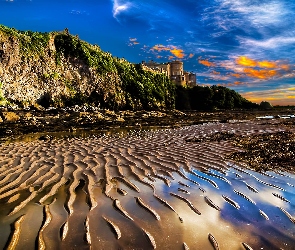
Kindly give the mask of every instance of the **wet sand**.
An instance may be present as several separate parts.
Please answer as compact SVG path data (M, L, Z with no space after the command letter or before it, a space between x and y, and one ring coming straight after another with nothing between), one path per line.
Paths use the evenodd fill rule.
M228 141L210 142L192 142L193 138L207 137L217 132L227 132L239 135L247 135L278 132L287 129L276 125L248 121L241 123L210 123L174 129L141 132L135 131L123 136L102 135L85 138L56 139L49 141L14 142L0 145L0 248L19 249L91 249L261 249L294 249L295 235L295 219L294 215L295 195L295 174L281 171L257 173L243 164L226 159L226 155L240 150Z

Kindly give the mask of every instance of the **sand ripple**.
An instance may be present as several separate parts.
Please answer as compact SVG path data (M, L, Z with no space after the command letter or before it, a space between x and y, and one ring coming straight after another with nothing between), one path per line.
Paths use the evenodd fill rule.
M39 249L51 248L70 249L74 246L80 249L156 249L211 249L238 249L277 248L292 249L292 244L295 240L294 232L295 228L293 208L295 204L295 177L292 173L278 172L256 173L241 163L226 160L226 154L241 150L232 146L229 141L211 142L190 142L194 139L203 138L218 132L225 132L243 135L281 131L280 127L249 122L241 124L225 124L213 123L188 127L145 132L130 132L127 136L109 135L94 136L87 138L59 139L48 142L39 141L21 142L0 145L0 231L1 235L0 248L19 249L24 243L29 250L37 244Z

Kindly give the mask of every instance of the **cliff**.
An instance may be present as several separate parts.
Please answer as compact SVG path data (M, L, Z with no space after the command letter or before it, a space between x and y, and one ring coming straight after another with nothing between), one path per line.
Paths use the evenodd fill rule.
M45 107L52 106L61 107L75 105L88 104L111 109L157 109L161 108L168 109L174 107L175 86L165 75L150 72L145 70L139 65L132 64L123 59L116 58L109 53L102 51L97 45L93 45L81 40L76 36L70 35L67 29L61 32L44 33L27 31L23 32L0 25L0 105L12 103L22 107L39 104Z

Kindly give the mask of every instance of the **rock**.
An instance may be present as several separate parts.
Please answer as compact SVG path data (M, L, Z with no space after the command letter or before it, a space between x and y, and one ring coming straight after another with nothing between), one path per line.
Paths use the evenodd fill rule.
M100 120L103 119L104 119L104 118L103 114L99 112L95 112L94 115L95 118Z
M30 108L30 110L43 111L45 110L45 108L37 103L34 103Z
M103 111L104 115L112 118L117 118L118 115L113 111L111 110L106 109L104 110Z
M118 117L116 121L119 122L125 122L124 118L120 117Z
M33 114L29 112L27 112L23 115L23 119L28 121L34 118L36 117L33 117Z
M69 132L75 132L77 129L74 127L70 127L69 130Z
M47 141L51 139L52 138L48 135L43 135L38 138L40 140Z
M21 118L14 112L2 112L2 114L0 114L1 118L2 116L3 121L8 122L15 122L19 120Z

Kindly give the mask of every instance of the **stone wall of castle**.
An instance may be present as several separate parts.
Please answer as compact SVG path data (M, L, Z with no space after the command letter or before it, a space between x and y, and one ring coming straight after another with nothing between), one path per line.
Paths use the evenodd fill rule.
M196 74L184 71L183 66L183 62L179 61L174 61L166 63L158 63L152 60L148 62L142 62L142 65L144 69L155 71L153 72L163 73L165 74L177 85L192 87L196 85Z

